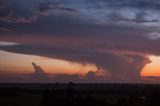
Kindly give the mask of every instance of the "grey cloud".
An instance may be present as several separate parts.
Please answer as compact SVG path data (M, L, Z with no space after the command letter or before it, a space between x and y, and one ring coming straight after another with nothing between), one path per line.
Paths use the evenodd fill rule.
M121 79L116 80L110 79L106 77L105 78L99 77L96 76L94 79L89 79L85 76L77 75L78 74L73 75L63 74L58 74L48 75L50 79L46 80L43 79L43 80L38 79L33 76L33 74L6 74L8 75L1 74L0 81L2 83L57 83L55 82L66 83L70 82L77 83L85 83L83 82L88 83L119 83L117 82L124 83L122 82L127 83L133 83L133 81L123 80L119 80ZM140 80L137 82L135 80L135 83L155 83L159 83L160 79L158 75L157 77L155 76L148 76L146 77L142 77L142 80ZM24 77L19 77L22 76Z
M88 1L93 4L93 6L99 5L99 7L107 6L117 8L124 8L128 7L142 9L159 9L159 6L160 4L158 0L151 0L153 1L149 0L123 0L119 1L115 0L91 0L93 1Z
M32 0L27 1L23 0L24 1L18 1L16 0L15 3L11 0L3 1L5 3L1 3L1 15L0 19L2 22L17 23L29 23L34 26L35 23L32 24L32 22L36 22L36 23L42 20L45 20L51 24L55 24L55 26L61 26L52 22L52 20L57 18L58 16L59 21L65 21L62 19L65 19L67 23L67 21L72 22L79 24L90 23L91 25L95 24L106 25L110 24L113 25L117 25L117 23L122 22L124 23L120 23L121 26L126 25L133 26L130 22L137 23L133 25L146 24L153 26L154 24L159 23L159 18L155 15L159 13L155 10L152 10L155 12L151 12L152 11L150 6L148 6L148 4L153 5L154 8L156 3L159 6L158 1L149 1L143 0L137 1L130 0L126 1L126 0L120 2L107 0L97 0L89 1L85 0L79 1L80 0L76 1L71 0L69 3L64 0L59 1L55 0L54 1L50 0L46 1L42 0L37 1L39 0L31 1ZM148 10L143 10L142 11L141 6L137 6L143 4L146 6L142 6L142 7L146 7L150 9ZM146 12L150 12L148 14L156 17L151 18L147 15L142 13ZM131 18L129 14L134 14L135 16ZM50 18L43 18L43 16L46 16ZM21 27L25 26L22 24L20 24ZM71 14L69 13L79 13L77 14ZM39 22L41 23L41 28L43 25L43 23ZM130 8L135 7L135 10ZM17 28L16 30L22 31L21 30ZM120 9L116 9L113 7L116 7ZM110 16L110 11L112 14L112 16ZM117 11L119 14L114 13ZM68 12L69 14L65 13L63 12ZM45 31L47 33L48 31L49 30ZM95 7L99 6L99 8ZM50 15L48 14L51 13ZM17 25L12 25L15 26Z
M0 9L0 21L4 22L13 23L24 23L22 22L27 23L29 23L34 20L38 18L34 15L20 15L20 14L15 12L13 8L12 10L12 8L8 6L7 1L3 0L1 0L0 3L1 8ZM20 8L19 10L21 10Z
M136 14L134 19L126 19L126 21L130 21L138 23L156 23L160 21L157 19L147 19L148 17L148 13L144 12L140 12Z
M102 82L100 83L113 82L111 81L115 82L112 80L111 80L105 76L105 77L100 76L96 76L96 72L90 72L92 71L88 72L85 76L74 74L75 75L61 74L54 74L52 78L52 79L55 83L56 81L61 82L66 82L64 83L68 82L83 83L85 82L86 83L98 83Z
M51 0L47 1L41 0L15 0L15 2L6 0L7 2L0 3L0 20L1 22L0 27L4 30L3 28L6 28L14 30L11 32L5 31L0 31L0 37L1 41L15 42L25 44L33 44L29 46L23 45L18 45L11 47L0 47L3 50L19 53L33 54L38 55L51 57L56 58L64 59L70 61L76 62L91 63L95 64L103 69L109 70L113 76L112 80L117 77L124 79L130 79L128 78L124 78L130 75L134 75L139 80L139 72L141 68L145 65L147 60L146 55L151 54L160 55L159 44L159 34L158 36L159 27L154 25L159 23L159 0L121 0L121 2L114 0L76 0L78 1L72 0L68 1L64 0ZM125 55L124 51L125 52L132 52L131 55ZM120 52L124 53L114 55L115 51L119 53ZM77 14L66 14L66 12L73 13L79 13ZM21 24L26 22L31 24ZM12 7L14 11L10 11ZM61 13L59 14L53 14L55 13ZM135 67L132 66L134 63ZM143 54L143 56L138 54Z
M1 0L0 3L0 8L1 10L6 8L6 5L3 0Z
M33 63L35 71L33 73L27 74L22 74L8 73L6 74L0 73L0 82L3 83L9 82L7 83L15 82L13 83L18 82L19 84L19 82L23 83L25 82L36 83L38 82L43 83L41 82L46 83L53 83L57 82L66 83L70 82L79 83L84 83L85 81L85 83L89 82L87 83L96 82L94 83L99 82L105 82L109 81L108 78L104 77L103 79L101 76L96 76L96 73L98 72L90 72L92 71L88 72L85 76L83 75L75 74L69 75L71 74L49 74L45 73L44 69L43 71L43 66L42 68L34 63ZM94 74L94 78L89 77L93 75L90 74Z
M134 56L127 56L118 54L110 53L105 53L96 51L87 51L77 52L76 50L59 48L60 49L50 48L44 48L40 47L26 46L21 45L19 46L5 47L1 47L2 50L4 50L12 52L28 54L32 54L37 55L44 56L66 60L73 62L77 62L85 64L88 63L95 64L96 66L108 71L110 72L112 76L112 80L120 80L135 81L140 80L140 72L144 65L148 63L146 62L147 58L142 56L132 55ZM130 59L133 59L133 61L131 61L130 63ZM134 77L129 77L129 76L133 76ZM127 58L131 58L129 59Z
M141 24L145 26L147 24L149 26L154 26L155 24L158 25L157 23L159 23L159 16L157 15L160 8L159 7L160 4L159 1L155 0L156 1L142 0L127 0L129 1L123 0L119 1L113 0L95 0L87 2L89 4L93 4L90 6L88 6L88 11L89 9L91 13L92 12L96 15L92 14L92 17L96 18L97 20L102 21L99 23L104 24L108 24L108 23L112 24L116 24L132 26L137 26L141 25ZM97 11L98 12L94 12L91 10ZM109 15L112 14L112 16ZM152 15L152 19L151 17ZM102 14L99 14L100 13ZM97 15L98 14L100 15ZM133 23L135 24L132 24ZM145 22L145 25L144 24Z
M45 4L40 4L39 7L39 11L41 12L45 12L49 10L53 10L51 9L56 10L62 10L67 11L76 12L77 10L71 8L63 7L58 5L47 3Z
M89 80L91 82L97 79L99 79L101 78L98 78L97 74L96 73L98 72L89 71L86 75L87 80ZM107 78L106 77L106 79L107 79Z
M14 33L17 35L9 34L8 35L2 34L0 37L1 40L3 41L23 43L39 45L41 46L42 45L47 47L50 46L64 47L75 48L79 48L92 49L96 51L97 49L102 51L106 50L125 51L135 52L149 54L154 54L159 55L160 53L159 49L157 45L159 45L159 41L158 39L154 41L150 39L149 40L147 35L154 32L155 31L151 28L130 27L120 26L115 26L111 25L106 26L81 24L82 25L72 23L70 22L66 22L67 20L62 21L62 23L55 19L53 20L55 21L50 22L54 24L52 25L49 24L49 22L43 21L39 24L37 23L32 26L25 27L23 28L19 26L19 27L22 32L20 32ZM42 25L43 23L43 29L38 27Z
M59 81L57 82L62 82L66 83L71 82L75 82L80 83L87 82L87 81L83 76L75 74L74 75L64 74L54 74L52 78L53 81L55 82Z
M41 81L45 80L49 80L49 78L46 74L42 68L34 63L32 63L32 64L34 68L35 73L34 71L34 77L38 80L43 80Z
M146 26L144 25L153 26L155 26L153 25L159 23L159 19L158 18L154 18L150 19L149 16L150 14L151 16L151 13L139 11L138 12L134 11L136 12L131 11L132 15L130 14L127 15L127 13L125 14L122 12L123 10L119 12L117 12L113 11L109 13L108 12L107 18L108 16L108 20L111 20L109 21L113 23L111 24L118 24L130 26L134 26L139 27L137 26L143 25L144 28Z
M1 74L0 81L2 83L17 83L15 82L20 83L57 83L55 82L66 83L70 82L79 83L94 83L92 82L96 83L100 82L103 83L107 82L111 82L111 80L105 79L101 80L103 79L99 79L99 77L95 78L96 79L89 80L84 76L79 75L75 74L74 75L64 74L56 74L48 75L49 79L45 80L41 78L42 79L33 76L33 74L22 74L14 75L16 74L5 75ZM19 77L22 76L24 77Z
M31 1L26 2L26 1L22 0L25 2L23 3L19 1L15 1L15 4L14 2L9 0L5 1L6 0L1 0L0 3L1 8L0 9L0 21L4 22L13 23L29 23L37 21L37 20L43 16L48 16L48 11L52 10L57 11L62 11L73 12L77 12L77 10L71 8L60 6L57 5L52 3L52 2L42 0L40 1L36 0L35 2ZM24 4L25 3L27 4Z
M155 32L157 30L156 29L149 27L150 28L144 27L137 27L108 25L96 25L75 23L71 20L64 17L58 17L60 16L52 18L53 17L45 17L45 19L33 24L21 26L22 25L9 26L14 30L18 29L17 32L8 32L8 35L1 31L1 35L0 37L1 41L24 43L30 44L30 43L38 45L49 46L66 47L75 48L79 48L92 49L96 51L97 49L102 51L106 50L125 51L135 52L147 54L152 54L159 55L160 53L159 47L156 45L159 45L159 39L155 40L149 39L151 37L157 37L157 35L151 36L150 34ZM54 19L51 21L49 20Z
M11 32L13 30L6 28L0 27L0 31Z
M49 46L65 47L76 48L81 48L97 50L109 50L122 51L139 52L137 53L154 54L159 55L160 53L159 49L157 45L159 45L159 41L158 39L153 41L152 39L147 38L152 37L150 34L155 32L156 30L152 28L140 27L118 26L110 25L106 25L102 26L100 25L80 24L76 24L71 22L73 21L66 19L61 18L63 17L56 17L58 18L53 18L52 17L53 21L46 21L44 20L34 24L25 26L18 26L18 27L20 31L15 32L7 34L3 34L3 32L0 33L2 33L0 37L1 41L15 42L22 43L41 45L48 47ZM11 27L15 28L16 26ZM157 35L154 36L157 37Z
M149 33L149 34L145 36L149 38L147 39L154 40L159 40L160 38L160 33L158 32L151 32L153 33Z
M160 79L160 76L144 76L143 78L145 82L150 83L159 83Z

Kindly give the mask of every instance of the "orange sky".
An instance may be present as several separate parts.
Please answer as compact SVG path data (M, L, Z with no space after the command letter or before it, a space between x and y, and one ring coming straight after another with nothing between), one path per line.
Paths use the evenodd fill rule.
M31 63L34 62L41 66L44 70L46 73L53 74L85 74L89 71L96 71L97 69L95 65L91 64L84 65L77 63L73 63L63 60L56 59L52 59L44 57L31 55L25 55L13 53L11 53L3 51L0 50L0 68L0 74L5 73L33 73L34 71L32 66ZM149 57L152 62L146 65L141 72L141 75L144 76L160 76L160 57L151 55L153 56L149 56Z
M146 65L141 72L141 75L144 76L160 76L160 56L154 56L153 55L149 56L149 57L152 62Z
M96 71L97 69L95 65L90 64L84 65L77 63L73 63L63 60L56 59L52 59L45 57L30 55L25 55L13 53L6 52L4 51L0 51L0 68L0 73L33 73L34 71L34 70L31 63L34 62L42 67L46 73L51 74L83 74L88 73L86 72L93 70L91 71Z

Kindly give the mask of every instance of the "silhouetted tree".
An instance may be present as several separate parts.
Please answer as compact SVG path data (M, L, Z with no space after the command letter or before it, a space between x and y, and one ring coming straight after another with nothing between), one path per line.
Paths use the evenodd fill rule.
M72 98L74 93L74 83L73 82L69 82L67 86L67 96L68 98Z

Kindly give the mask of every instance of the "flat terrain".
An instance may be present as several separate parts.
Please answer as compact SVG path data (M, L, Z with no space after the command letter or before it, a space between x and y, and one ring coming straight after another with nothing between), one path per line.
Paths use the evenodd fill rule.
M18 83L10 84L8 83L0 84L0 106L65 106L63 105L70 106L81 106L86 105L91 106L89 105L96 106L160 106L160 85L156 84L94 84L88 83L82 84L84 83L79 84L71 83L71 82L67 84L58 83L52 84L24 83Z

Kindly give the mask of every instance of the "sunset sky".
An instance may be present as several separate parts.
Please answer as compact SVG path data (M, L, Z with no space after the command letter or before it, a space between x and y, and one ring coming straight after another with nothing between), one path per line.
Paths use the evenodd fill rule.
M160 0L0 0L0 82L56 82L67 82L71 81L75 82L110 83L160 83L160 4ZM38 74L34 69L32 65L32 61L43 69L42 73Z

